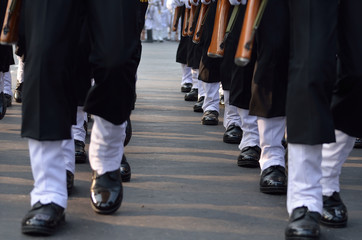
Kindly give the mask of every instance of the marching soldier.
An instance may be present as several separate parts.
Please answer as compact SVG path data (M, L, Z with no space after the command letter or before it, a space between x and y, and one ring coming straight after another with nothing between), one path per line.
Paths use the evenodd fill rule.
M353 147L356 137L362 137L362 103L360 99L362 88L362 38L361 17L362 2L358 0L290 0L291 18L291 55L289 69L289 78L287 98L287 109L288 165L288 183L287 208L290 216L288 225L285 231L285 239L319 239L320 233L319 224L334 227L342 227L346 226L348 219L347 209L342 200L340 194L339 178L342 166ZM340 63L337 77L337 63L336 54Z
M22 222L22 230L24 234L48 235L54 233L64 218L67 205L66 168L64 159L68 151L63 142L71 140L71 126L75 122L76 102L73 94L74 74L73 67L80 27L79 11L83 6L86 10L92 46L90 61L94 68L95 84L86 96L85 111L93 115L94 119L89 152L89 161L93 170L92 185L90 191L92 209L99 214L111 214L120 207L123 195L120 167L123 154L123 144L125 137L126 122L134 105L136 71L139 61L139 32L137 22L137 12L140 5L140 1L74 1L70 0L60 1L33 0L23 2L25 21L26 58L25 79L23 90L23 105L22 136L28 138L31 164L34 178L34 188L31 193L31 209L25 216ZM60 16L58 9L62 9Z

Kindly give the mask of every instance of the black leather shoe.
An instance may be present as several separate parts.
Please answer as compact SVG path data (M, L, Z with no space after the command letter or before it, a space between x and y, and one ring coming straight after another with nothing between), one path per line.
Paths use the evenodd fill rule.
M93 209L96 213L103 214L110 214L118 210L121 205L123 197L123 189L120 170L118 169L111 172L106 172L105 174L99 175L94 171L93 173L91 189L90 188L91 198L91 204Z
M231 124L226 130L223 136L223 142L228 143L235 144L239 144L242 138L243 131L242 131L240 127L234 124Z
M187 101L197 101L198 99L198 89L192 88L190 92L186 93L184 98L186 102Z
M10 95L5 93L4 96L6 101L6 105L7 107L11 107L12 105L12 96Z
M218 118L219 114L217 111L211 110L207 110L209 111L205 111L201 120L201 123L204 125L218 125L219 122Z
M131 176L131 168L124 154L123 154L120 170L121 174L122 182L130 182Z
M16 87L14 93L14 99L17 103L21 103L22 101L22 91L23 83L21 83L17 82Z
M204 96L201 96L198 100L194 105L193 108L194 112L203 112L202 106L204 101Z
M79 140L74 140L75 146L75 162L78 163L86 163L87 159L87 157L85 149L85 143Z
M354 148L362 148L362 138L356 138L355 145L354 143Z
M317 212L310 212L307 207L300 207L295 209L294 209L290 217L288 225L285 231L285 240L310 240L319 239L320 233L320 228L319 223L321 215Z
M247 146L249 147L244 147L241 151L240 155L238 156L237 163L239 167L254 168L258 168L260 167L259 162L261 150L259 146Z
M186 83L182 85L181 88L181 92L190 92L192 87L192 83Z
M6 100L3 92L1 92L0 95L0 120L4 118L5 114L6 114L7 106Z
M286 194L287 190L287 177L285 172L285 168L279 165L275 166L272 166L262 171L261 177L260 180L260 190L262 193L275 194Z
M343 202L342 201L338 192L334 192L331 197L323 196L323 212L321 220L321 224L331 227L345 227L347 224L348 218L348 214L347 209Z
M22 221L22 233L30 235L52 235L56 230L60 223L65 221L64 209L55 203L45 204L44 205L39 202L37 202L32 208L25 216Z
M66 171L66 177L67 187L68 197L71 194L74 186L74 175L71 171L67 170Z

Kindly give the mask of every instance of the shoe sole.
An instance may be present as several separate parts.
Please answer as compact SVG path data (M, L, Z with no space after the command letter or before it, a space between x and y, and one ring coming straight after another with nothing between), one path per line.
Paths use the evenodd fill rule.
M320 222L323 225L328 227L337 228L342 228L346 227L347 223L347 221L343 222L337 223L326 222L321 219Z
M197 101L197 98L185 98L185 101Z
M239 144L241 142L241 138L239 139L232 138L234 139L223 138L223 142L231 144Z
M252 168L258 168L260 167L259 162L253 161L249 161L241 160L243 161L238 161L237 164L239 167Z
M92 201L91 204L92 208L96 213L104 215L108 215L113 213L117 211L120 208L122 201L121 202L113 207L113 208L105 210L98 209L97 207L92 204Z
M321 239L318 237L299 237L301 236L295 237L287 237L286 235L285 240L312 240Z
M181 92L186 93L190 92L192 90L190 89L191 90L185 89L181 89Z
M203 109L201 108L199 109L195 109L195 107L193 111L195 112L199 112L202 113L203 111Z
M202 122L201 120L202 125L218 125L218 122L212 121L203 120Z
M27 235L40 236L48 236L53 235L57 228L59 226L65 222L65 215L63 215L58 224L56 227L50 228L43 227L37 226L22 226L22 233Z
M287 187L260 187L260 192L267 194L286 194L287 192Z

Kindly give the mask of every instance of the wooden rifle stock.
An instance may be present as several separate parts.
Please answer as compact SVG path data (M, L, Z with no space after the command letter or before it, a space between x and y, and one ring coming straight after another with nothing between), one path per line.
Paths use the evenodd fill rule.
M189 17L187 34L188 36L192 36L194 32L194 28L193 24L195 20L195 18L198 12L199 8L199 6L196 6L191 4L190 14Z
M210 5L206 4L201 4L201 5L197 22L195 28L195 34L193 35L193 39L192 41L196 44L197 44L201 41L200 40L202 33L204 23L207 12L208 6ZM211 1L212 0L208 0L207 2Z
M267 3L267 0L248 0L247 6L243 22L243 25L235 57L235 64L239 66L245 66L249 63L251 56L254 39L255 32L260 22L263 13Z
M183 23L182 30L181 32L183 37L186 37L187 36L188 28L188 23L189 25L188 20L189 22L190 9L185 7L185 10Z
M175 8L173 17L172 30L174 32L176 32L178 28L179 18L180 20L181 14L182 6L177 7Z
M14 44L17 42L18 38L18 29L20 16L21 6L21 0L8 0L5 17L4 20L0 37L0 43L3 44L7 45Z
M218 0L217 5L217 7L215 17L214 26L211 40L210 45L208 49L207 55L210 57L214 58L218 58L223 57L224 53L224 49L222 45L222 44L224 40L226 30L228 22L228 17L230 6L229 0Z

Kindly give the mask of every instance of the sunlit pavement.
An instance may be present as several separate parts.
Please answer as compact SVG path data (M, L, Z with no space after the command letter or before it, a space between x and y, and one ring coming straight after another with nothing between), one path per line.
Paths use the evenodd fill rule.
M91 175L89 163L76 165L75 188L69 200L66 212L66 224L50 239L153 239L161 240L184 239L227 240L231 239L264 240L277 240L284 239L284 229L288 220L285 203L285 196L263 194L259 192L259 170L241 168L237 166L236 161L239 151L236 145L222 143L223 129L221 116L219 126L201 126L201 114L193 112L193 102L184 102L184 94L180 92L181 67L175 60L177 42L143 43L143 54L138 75L136 108L131 116L133 131L133 135L125 152L132 169L132 181L124 184L124 198L121 208L113 215L107 216L95 214L90 206L89 193ZM0 225L1 239L38 239L20 234L20 221L30 207L29 194L33 183L26 140L20 137L21 105L14 102L4 119L0 121ZM349 220L348 227L343 229L331 229L322 227L322 240L345 239L355 240L361 239L362 213L362 150L354 149L344 166L341 178L341 195L349 211ZM15 83L15 65L12 74ZM88 151L89 136L86 147Z

